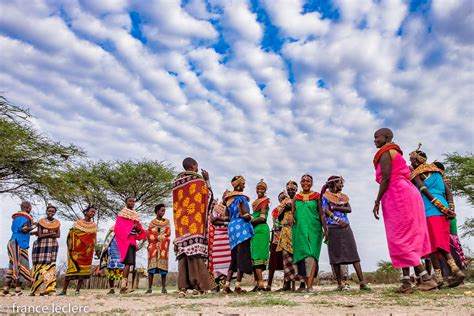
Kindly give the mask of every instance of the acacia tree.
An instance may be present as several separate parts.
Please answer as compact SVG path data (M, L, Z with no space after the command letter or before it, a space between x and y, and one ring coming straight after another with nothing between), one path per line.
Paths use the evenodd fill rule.
M97 209L97 221L104 219L114 219L117 213L123 208L125 198L131 196L137 199L136 209L142 212L151 214L156 204L167 201L170 196L175 170L163 162L148 160L130 161L108 161L90 162L69 168L48 181L48 198L58 203L60 216L69 220L75 220L82 216L81 211L89 205L95 205Z
M65 146L58 142L52 140L36 131L33 126L30 120L32 115L27 110L12 104L4 97L0 95L0 194L10 194L22 198L33 195L41 195L45 190L45 182L57 172L66 167L74 158L84 156L83 151L72 145Z
M453 194L466 197L469 204L474 205L474 157L472 153L461 154L455 153L449 153L445 155L446 159L444 163L446 168L446 174L451 182ZM474 218L471 217L467 219L461 227L462 235L463 238L468 238L474 236Z

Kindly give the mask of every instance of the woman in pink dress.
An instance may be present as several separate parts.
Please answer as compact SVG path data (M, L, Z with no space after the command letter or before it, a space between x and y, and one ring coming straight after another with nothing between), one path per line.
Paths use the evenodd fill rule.
M376 181L380 184L378 193L373 210L375 218L379 220L379 208L381 203L390 257L395 268L402 268L403 274L400 292L404 293L413 291L409 275L409 268L414 267L416 273L422 280L417 289L425 291L435 289L438 285L431 278L420 261L422 257L430 253L430 243L424 211L423 201L417 189L410 181L410 171L404 159L400 147L392 142L393 134L389 128L383 128L375 132L374 143L379 149L374 158L374 166L376 170Z

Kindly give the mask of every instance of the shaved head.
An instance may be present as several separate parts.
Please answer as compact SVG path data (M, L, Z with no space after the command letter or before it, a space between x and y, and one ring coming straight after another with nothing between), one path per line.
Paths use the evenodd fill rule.
M21 210L31 209L32 206L30 202L26 201L23 201L20 205Z
M382 135L386 137L387 137L388 142L391 142L394 136L392 130L388 128L381 128L375 132L375 135Z

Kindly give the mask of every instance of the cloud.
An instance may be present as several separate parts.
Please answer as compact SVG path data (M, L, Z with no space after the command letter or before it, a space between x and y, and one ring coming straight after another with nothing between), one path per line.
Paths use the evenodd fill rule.
M263 177L269 185L269 194L275 206L277 196L289 179L297 180L306 172L314 174L316 191L331 174L344 175L354 211L351 219L365 270L373 270L377 260L388 259L383 224L372 219L371 208L377 190L371 160L374 153L373 132L382 125L394 128L396 140L407 153L421 141L431 160L443 160L443 153L472 151L474 82L472 34L471 29L473 14L468 1L432 2L423 12L415 11L405 1L360 2L337 0L325 7L311 8L303 1L275 1L258 4L246 1L193 0L185 2L71 1L59 3L38 1L26 6L21 0L1 4L5 13L0 20L0 90L11 102L28 107L35 116L34 122L40 131L55 139L82 146L93 159L149 159L166 160L178 167L185 156L194 156L202 167L209 170L216 195L220 196L234 175L243 174L248 180L247 193L255 198L253 185ZM463 199L456 199L461 223L470 210ZM7 224L12 208L4 206L1 210ZM321 259L323 270L329 269L325 253ZM0 242L5 243L9 233L4 230ZM8 198L3 198L5 205L17 205Z
M269 14L273 23L278 27L283 36L291 38L296 38L305 39L311 36L315 36L317 37L326 34L330 28L330 22L322 19L320 13L316 12L302 14L303 5L303 1L297 0L293 0L291 1L264 1L265 7Z
M144 2L137 4L137 9L148 23L143 26L143 31L146 38L163 46L173 48L184 48L196 41L210 41L216 39L217 33L209 21L196 19L190 15L180 6L179 1L153 1L151 2Z

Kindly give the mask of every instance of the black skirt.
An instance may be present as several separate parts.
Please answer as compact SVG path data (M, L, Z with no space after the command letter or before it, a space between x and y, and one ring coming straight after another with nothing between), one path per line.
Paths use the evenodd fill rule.
M121 263L125 265L131 265L135 266L136 260L136 247L132 245L129 245L127 252L127 253L124 259Z
M328 240L329 238L328 248L330 264L351 264L360 261L354 236L350 226L342 227L338 225L328 225Z
M277 252L276 250L278 245L274 243L270 243L270 255L268 267L269 270L282 270L284 269L283 264L283 252L281 251Z
M231 251L231 263L228 270L235 272L241 271L240 272L248 274L253 274L252 266L251 253L250 242L250 238L234 247Z

